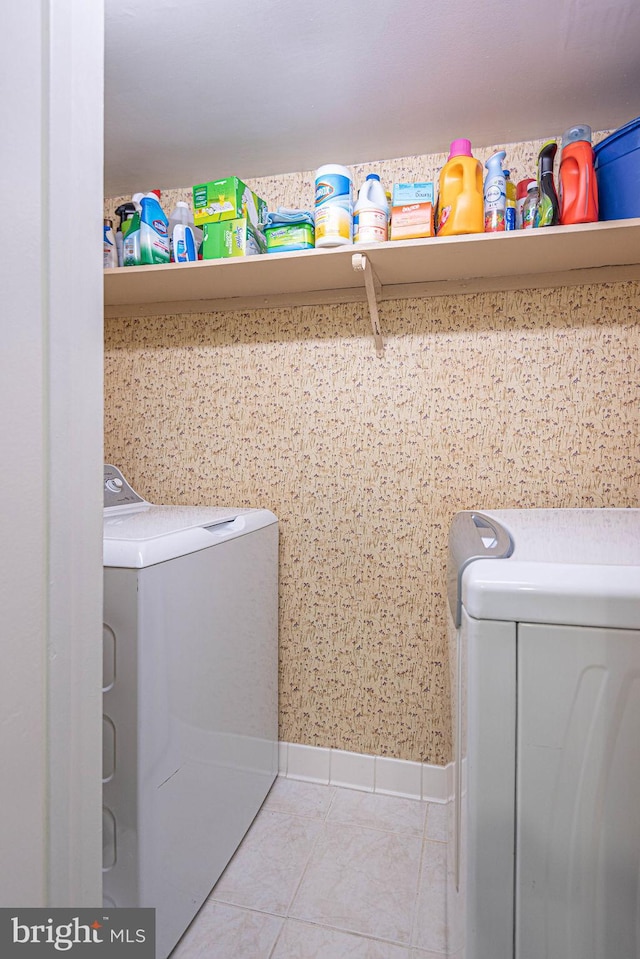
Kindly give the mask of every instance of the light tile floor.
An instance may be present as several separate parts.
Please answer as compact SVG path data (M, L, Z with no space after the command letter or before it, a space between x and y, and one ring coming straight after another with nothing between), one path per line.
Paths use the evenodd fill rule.
M441 959L445 956L446 806L288 779L278 778L246 837L170 959L402 959Z

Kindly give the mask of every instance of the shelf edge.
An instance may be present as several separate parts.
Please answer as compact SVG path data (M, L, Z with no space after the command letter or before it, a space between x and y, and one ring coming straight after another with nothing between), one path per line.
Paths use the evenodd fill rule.
M402 284L390 284L383 286L379 298L381 302L398 299L409 299L506 291L574 286L608 282L640 281L640 264L595 267L550 273L537 273L508 276L472 277L460 279L430 281ZM189 300L136 304L105 304L105 319L180 315L184 314L247 311L356 303L366 303L366 293L363 286L345 289L200 300Z

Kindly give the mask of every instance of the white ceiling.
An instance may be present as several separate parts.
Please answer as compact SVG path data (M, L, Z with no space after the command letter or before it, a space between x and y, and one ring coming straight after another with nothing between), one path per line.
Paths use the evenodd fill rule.
M348 164L448 150L451 139L467 136L475 147L555 136L577 122L589 123L594 130L613 129L640 115L640 0L533 0L527 4L503 0L183 0L106 0L105 129L105 195L113 196L151 189L184 186L233 174L246 178L313 169L327 161Z

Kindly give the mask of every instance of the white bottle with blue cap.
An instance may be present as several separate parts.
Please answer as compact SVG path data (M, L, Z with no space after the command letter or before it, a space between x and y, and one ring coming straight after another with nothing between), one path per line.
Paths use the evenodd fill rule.
M354 243L373 243L386 241L388 237L388 203L385 191L377 174L369 174L360 189L354 211Z

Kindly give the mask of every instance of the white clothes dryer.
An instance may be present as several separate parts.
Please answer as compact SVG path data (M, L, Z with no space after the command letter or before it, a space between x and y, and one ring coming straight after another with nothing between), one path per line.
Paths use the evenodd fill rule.
M157 958L165 959L187 927L229 861L262 804L277 773L278 643L278 521L269 510L151 505L137 494L114 466L104 466L104 566L103 881L105 906L155 907Z
M449 536L449 596L456 781L448 891L449 953L469 959L611 959L615 956L640 958L640 509L534 509L458 513Z

